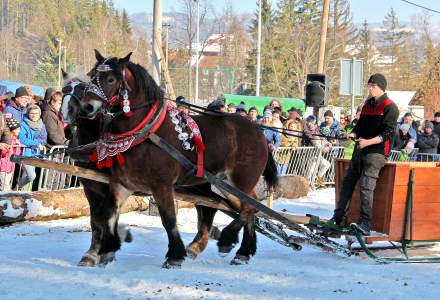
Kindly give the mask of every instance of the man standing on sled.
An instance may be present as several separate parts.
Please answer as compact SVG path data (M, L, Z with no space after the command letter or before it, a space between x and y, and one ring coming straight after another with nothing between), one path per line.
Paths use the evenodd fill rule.
M356 141L355 149L350 164L349 169L343 181L339 201L335 210L332 220L336 225L340 225L345 214L348 203L358 180L360 180L360 197L361 201L360 216L359 222L351 225L364 235L370 235L370 225L372 218L373 197L377 179L380 171L384 165L391 148L393 133L396 126L399 113L397 106L392 100L390 100L385 92L387 84L385 77L381 74L373 74L368 81L368 87L369 95L363 106L360 117L352 132L348 136Z

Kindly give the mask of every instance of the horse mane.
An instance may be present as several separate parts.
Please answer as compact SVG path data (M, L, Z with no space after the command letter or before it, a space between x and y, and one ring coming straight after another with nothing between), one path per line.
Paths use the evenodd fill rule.
M133 76L135 80L135 84L134 91L137 94L142 91L145 93L145 101L149 104L147 105L152 105L156 100L163 101L164 97L164 93L162 89L157 85L155 81L144 67L138 64L132 62L128 62L127 68L129 69ZM115 57L110 58L106 59L106 63L111 67L115 74L118 80L123 80L123 74L121 69L117 62L119 58ZM88 74L90 77L94 77L94 72L98 66L101 62L97 62L93 68Z
M135 92L138 93L143 90L145 94L145 99L149 105L153 104L156 100L163 101L164 93L162 89L157 85L155 81L144 67L138 64L133 63L129 61L127 67L133 75L135 79Z

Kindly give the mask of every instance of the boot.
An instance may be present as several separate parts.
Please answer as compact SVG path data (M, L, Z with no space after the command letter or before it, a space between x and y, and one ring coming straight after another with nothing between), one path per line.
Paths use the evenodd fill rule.
M323 188L325 187L325 183L323 178L319 176L317 176L316 179L317 183L319 188Z
M358 223L353 223L352 222L351 227L359 232L363 235L365 236L369 236L371 232L370 231L369 224L365 222L362 222Z

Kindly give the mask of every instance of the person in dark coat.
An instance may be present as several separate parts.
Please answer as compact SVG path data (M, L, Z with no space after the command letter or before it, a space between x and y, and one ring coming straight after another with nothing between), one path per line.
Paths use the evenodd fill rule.
M6 119L13 117L19 122L23 122L24 116L27 112L27 107L30 101L30 97L28 92L26 88L23 86L17 89L15 93L15 97L10 100L6 103L6 107L3 111L3 113Z
M42 119L47 131L47 143L49 147L60 145L68 145L69 141L65 136L64 128L64 124L61 117L60 113L59 113L62 102L62 93L58 91L51 96L48 105L43 106L42 111Z
M399 112L396 104L389 98L385 92L387 84L386 79L382 74L373 74L368 81L368 86L369 96L363 105L360 117L352 132L347 136L356 140L356 144L349 168L343 180L338 203L333 216L330 222L340 225L343 220L347 207L357 183L359 180L361 205L360 210L360 217L358 222L351 225L364 235L370 235L370 225L373 215L373 197L380 171L385 164L386 158L390 151L391 143L397 123Z
M417 140L417 146L419 149L419 153L433 154L437 154L437 150L439 142L439 137L437 134L433 133L434 126L432 122L428 121L426 121L424 127L424 132L419 134ZM428 157L429 159L427 160L432 161L433 157ZM424 162L427 159L423 159Z
M434 115L434 120L432 122L434 126L434 130L433 130L436 135L440 137L440 112L436 112ZM439 143L437 151L438 154L440 154L440 143Z

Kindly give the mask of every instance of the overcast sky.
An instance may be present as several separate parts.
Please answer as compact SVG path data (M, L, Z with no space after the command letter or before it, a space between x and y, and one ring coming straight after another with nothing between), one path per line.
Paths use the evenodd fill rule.
M370 23L381 22L388 11L393 7L397 13L400 21L411 21L411 15L422 12L423 10L407 3L401 0L349 0L355 23L362 23L365 19ZM209 3L214 7L218 7L220 11L227 3L231 3L235 11L243 13L243 12L252 13L257 9L257 0L241 0L237 1L227 0L210 0ZM142 12L152 12L154 0L113 0L118 8L125 8L129 13ZM440 11L440 1L436 0L411 0L411 2ZM180 0L163 0L163 11L166 12L172 10L179 10ZM440 23L440 14L430 13L432 22L436 25ZM270 0L274 8L279 0Z

